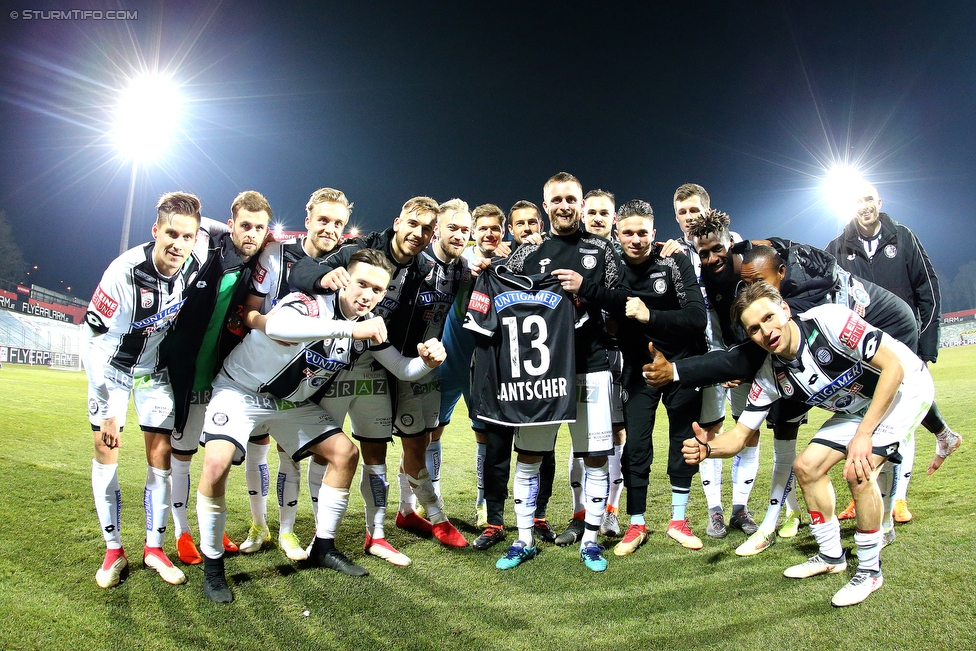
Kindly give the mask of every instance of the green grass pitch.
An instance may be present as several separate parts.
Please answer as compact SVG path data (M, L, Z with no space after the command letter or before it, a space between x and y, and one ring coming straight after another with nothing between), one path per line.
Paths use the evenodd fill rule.
M169 587L140 563L143 522L141 496L145 467L141 438L135 430L125 433L119 473L123 492L123 538L132 568L128 579L110 591L97 588L93 579L104 549L94 512L90 484L92 437L86 421L85 374L5 365L0 372L0 647L11 649L515 649L941 649L976 648L976 597L970 583L976 573L976 501L974 495L976 428L976 346L943 350L934 371L939 406L950 424L967 439L936 475L924 475L934 451L934 436L919 428L916 472L908 499L915 521L897 527L897 541L883 551L885 586L861 606L836 610L828 603L846 576L829 576L791 582L781 571L817 551L807 527L755 558L738 558L733 551L745 538L737 530L721 541L704 537L705 505L696 481L688 517L706 545L700 552L687 551L665 537L670 491L662 468L664 411L658 413L658 458L653 466L648 517L651 540L632 557L610 557L610 569L599 575L586 570L575 549L540 544L540 557L510 572L497 571L493 563L505 550L450 550L395 529L389 517L388 539L413 559L413 566L399 569L363 554L363 510L356 477L350 508L340 530L338 546L372 572L366 579L352 579L327 570L296 566L274 546L252 556L228 556L227 569L238 601L221 607L203 599L201 566L186 568L188 584ZM444 438L442 485L448 513L470 541L474 539L474 444L461 403ZM232 470L228 495L228 533L237 541L246 536L249 518L242 468ZM555 493L549 515L557 530L570 518L566 463L569 437L560 436ZM759 518L767 500L772 451L771 436L764 430L761 469L750 501ZM296 532L304 542L314 533L307 488L304 484ZM853 524L843 523L845 547L852 547ZM273 533L278 519L272 494L269 517ZM801 429L801 447L813 434L814 424ZM846 502L847 492L834 472L839 500ZM391 466L400 452L395 446L390 452ZM515 525L509 504L506 523ZM195 482L202 454L193 465ZM176 557L171 536L166 548Z

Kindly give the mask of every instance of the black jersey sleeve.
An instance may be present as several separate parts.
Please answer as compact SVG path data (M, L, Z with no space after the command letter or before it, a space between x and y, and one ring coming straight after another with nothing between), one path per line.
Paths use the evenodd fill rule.
M696 387L707 386L731 380L752 380L762 365L768 353L752 341L747 341L724 351L713 351L700 356L687 358L675 361L681 385Z

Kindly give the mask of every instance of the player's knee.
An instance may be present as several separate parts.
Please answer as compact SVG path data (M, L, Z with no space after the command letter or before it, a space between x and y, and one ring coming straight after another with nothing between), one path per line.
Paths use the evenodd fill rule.
M819 461L808 456L802 454L796 458L794 465L794 471L796 479L802 486L810 484L817 481L824 475Z

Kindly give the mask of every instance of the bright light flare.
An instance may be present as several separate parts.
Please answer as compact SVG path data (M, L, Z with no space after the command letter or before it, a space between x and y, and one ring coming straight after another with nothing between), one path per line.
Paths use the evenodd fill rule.
M116 146L125 158L133 161L148 162L158 157L165 151L177 130L181 115L182 101L177 84L167 77L156 75L145 75L133 79L129 86L122 91L116 110L113 135Z
M284 235L284 224L280 222L274 222L272 225L272 235L276 241L281 241Z
M861 172L851 165L844 163L840 163L832 166L827 172L823 180L822 185L825 201L829 209L841 220L847 221L854 211L857 191L864 180Z

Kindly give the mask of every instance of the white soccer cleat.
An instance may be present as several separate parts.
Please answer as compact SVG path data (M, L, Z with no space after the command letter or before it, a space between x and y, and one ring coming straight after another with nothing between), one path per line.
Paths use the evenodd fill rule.
M962 436L956 433L946 426L942 431L936 434L936 453L928 469L927 474L931 474L940 468L945 459L961 446L962 440Z
M847 561L843 558L838 561L831 561L826 559L818 553L803 563L792 566L788 568L784 571L784 576L788 578L807 578L827 573L834 574L842 572L847 569Z
M239 545L239 552L246 554L254 553L260 550L267 541L271 538L268 526L260 527L252 523L247 539Z
M859 570L849 582L835 594L831 601L832 605L836 607L844 607L858 604L862 602L875 591L883 586L883 577L880 571L874 572Z
M95 579L97 585L101 588L111 588L120 583L122 574L128 565L127 559L122 549L116 550L107 550L105 558L102 565L96 573Z
M186 582L186 576L179 568L175 567L162 549L146 546L144 549L144 562L145 566L156 571L165 582L174 585L179 585Z
M776 536L775 532L766 532L761 529L753 534L735 550L736 554L744 557L757 555L764 551L774 544Z
M293 561L303 561L307 559L309 555L305 548L302 547L296 533L281 533L278 540L279 546L286 554L289 559Z

